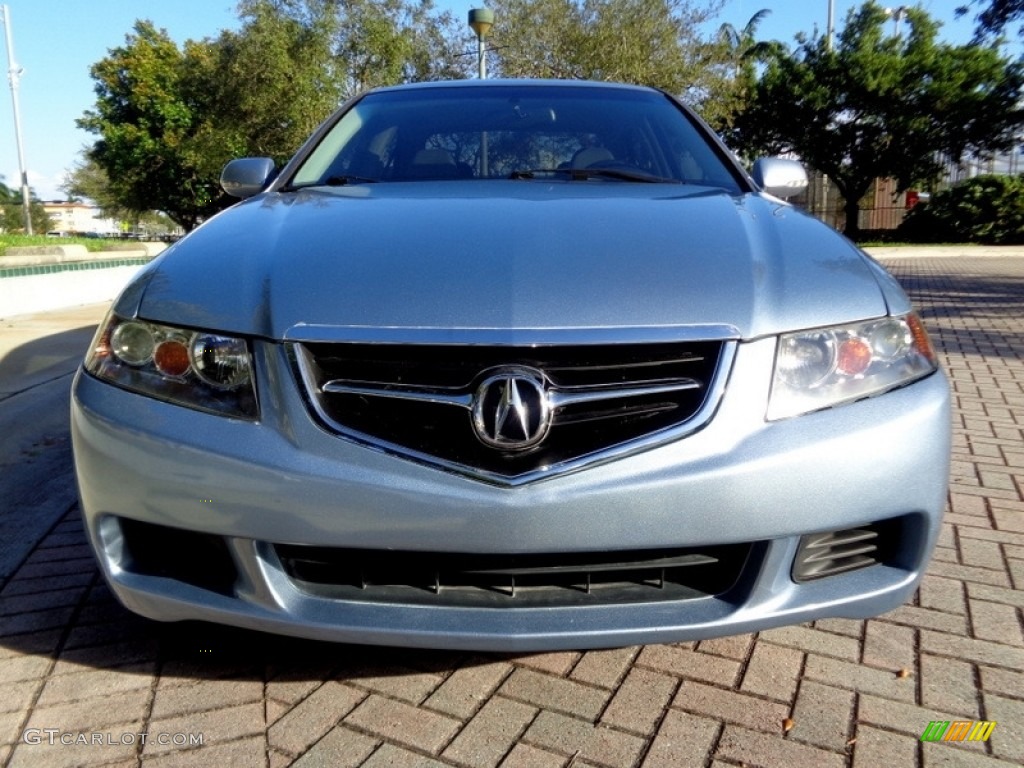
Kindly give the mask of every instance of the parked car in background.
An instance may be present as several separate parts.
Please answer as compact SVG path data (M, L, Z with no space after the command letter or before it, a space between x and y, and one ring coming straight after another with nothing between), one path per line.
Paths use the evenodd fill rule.
M343 105L280 172L264 158L235 160L224 170L223 187L245 201L209 220L145 267L114 304L73 383L72 424L76 471L88 535L110 588L130 610L161 621L200 619L286 634L348 642L495 650L579 648L697 639L835 616L867 618L910 598L935 546L945 499L950 445L949 391L925 330L896 281L848 240L779 199L805 185L804 170L790 160L762 159L748 176L701 120L670 96L652 88L582 82L478 81L376 89Z

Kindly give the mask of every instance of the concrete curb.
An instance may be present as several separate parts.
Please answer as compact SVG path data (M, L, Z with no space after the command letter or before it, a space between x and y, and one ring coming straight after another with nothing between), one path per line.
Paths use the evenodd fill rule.
M89 253L82 245L37 246L11 249L0 260L0 318L6 319L22 315L44 312L113 300L135 274L167 246L163 243L135 243L122 250Z
M37 266L98 261L139 257L153 258L167 248L167 244L162 242L137 242L124 244L108 251L91 252L82 244L57 245L25 246L7 248L6 254L0 257L0 270L26 266Z
M936 258L993 257L1024 257L1024 246L992 246L963 244L965 245L931 246L922 245L902 246L874 246L862 248L865 252L876 258Z

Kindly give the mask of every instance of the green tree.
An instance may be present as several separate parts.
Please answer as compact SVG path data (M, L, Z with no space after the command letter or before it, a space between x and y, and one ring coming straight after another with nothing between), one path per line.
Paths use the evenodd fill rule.
M101 191L82 168L75 183L91 184L92 192L81 191L106 209L136 212L160 209L187 230L233 201L221 192L218 181L223 165L235 156L269 156L282 164L345 97L363 88L407 80L459 75L469 64L449 40L455 29L452 15L435 11L431 0L241 0L238 7L241 28L201 41L187 41L181 48L148 21L138 21L124 43L92 67L97 103L77 123L99 138L87 151L87 160L105 174Z
M141 213L124 207L111 188L108 176L95 160L91 159L86 148L79 160L65 175L60 188L68 198L74 200L87 199L99 208L104 218L119 219L133 219Z
M25 231L24 204L21 190L10 188L0 180L0 227L6 232L15 232L20 233ZM53 223L41 202L30 192L30 217L34 234L45 233L53 228Z
M187 231L222 206L221 193L200 163L193 140L202 121L212 116L203 114L203 102L193 99L184 87L190 67L195 68L195 59L206 55L208 44L194 44L186 56L163 30L157 30L149 21L138 21L123 46L109 51L109 55L91 68L97 99L95 109L88 111L78 122L78 126L100 137L87 154L107 175L110 190L123 207L132 211L163 210Z
M757 30L766 17L771 14L771 9L762 9L753 15L741 30L731 24L723 23L719 28L716 43L723 50L721 67L730 86L726 92L730 102L722 111L722 116L716 122L719 129L726 130L732 126L738 113L743 110L751 98L756 86L758 65L766 62L782 44L777 41L764 41L757 38Z
M1003 245L1024 243L1024 176L982 175L964 181L933 196L929 203L921 203L914 207L900 227L900 234L918 242L974 242Z
M117 220L124 231L143 231L149 233L163 233L175 228L175 223L162 213L154 211L138 211L125 208L113 192L106 172L93 160L88 157L88 150L84 150L80 159L64 177L61 188L69 200L78 201L85 199L98 207L102 218Z
M653 85L680 96L697 109L716 127L728 122L736 106L736 86L732 69L740 54L720 38L704 36L701 29L721 11L722 0L708 0L700 4L686 0L496 0L492 4L497 20L491 41L496 73L510 77L545 77L615 81Z
M193 64L182 84L183 95L196 106L196 112L205 118L196 130L196 159L210 175L218 174L226 161L241 155L269 156L281 163L291 156L312 131L341 104L342 95L340 64L334 53L339 26L335 3L318 0L298 4L259 0L243 0L238 7L242 25L238 31L223 31L212 45L186 44Z
M796 51L776 50L757 84L752 102L737 120L731 142L745 153L792 153L833 180L845 201L846 233L853 238L858 234L858 205L876 178L892 177L901 190L936 179L941 172L943 159L959 160L966 155L1008 148L1022 119L1019 101L1024 72L1021 65L1001 56L997 46L953 46L937 42L938 25L919 7L908 10L909 33L898 37L887 34L886 12L873 1L850 13L832 51L822 35L798 39Z
M997 37L1003 34L1007 26L1016 21L1024 21L1024 0L970 0L969 5L961 6L956 10L959 17L970 12L971 7L986 6L976 17L977 24L976 35L979 40L989 37ZM1024 24L1019 29L1019 34L1024 37Z
M473 62L459 54L468 47L469 39L463 22L457 21L449 11L438 11L431 0L350 0L337 8L338 27L336 53L339 60L345 62L344 93L349 96L374 87L408 82L465 78Z

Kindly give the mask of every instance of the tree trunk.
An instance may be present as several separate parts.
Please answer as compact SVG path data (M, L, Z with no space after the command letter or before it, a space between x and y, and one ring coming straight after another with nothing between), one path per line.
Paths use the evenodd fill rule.
M845 221L843 234L851 240L856 241L860 233L859 220L859 197L844 198L844 203Z

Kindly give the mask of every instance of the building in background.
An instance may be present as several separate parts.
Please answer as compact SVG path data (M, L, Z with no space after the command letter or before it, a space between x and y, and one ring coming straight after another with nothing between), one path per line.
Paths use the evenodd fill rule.
M53 223L52 233L59 233L63 235L110 235L116 237L121 228L116 220L109 218L103 218L101 212L98 207L79 202L55 201L43 201L43 207Z

